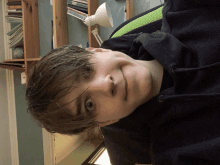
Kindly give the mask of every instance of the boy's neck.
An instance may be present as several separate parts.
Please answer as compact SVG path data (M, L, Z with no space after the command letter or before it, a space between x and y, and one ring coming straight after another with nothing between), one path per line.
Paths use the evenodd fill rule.
M151 73L153 81L153 89L151 95L150 97L149 95L149 99L150 99L157 95L158 94L159 94L161 88L163 76L163 67L156 59L151 61L135 60L139 63L144 66L148 68Z

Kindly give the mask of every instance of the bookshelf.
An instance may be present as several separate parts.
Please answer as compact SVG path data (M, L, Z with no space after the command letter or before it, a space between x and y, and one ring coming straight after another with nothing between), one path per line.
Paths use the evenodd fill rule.
M39 37L39 22L35 20L38 20L38 0L22 0L22 13L23 31L24 53L24 59L7 59L2 62L7 63L9 63L24 62L25 66L25 68L18 67L14 66L0 65L1 69L2 68L13 70L17 70L23 72L25 72L26 78L33 62L36 62L40 60L39 55L40 50Z
M24 62L25 68L16 67L16 66L13 67L4 65L0 65L1 68L16 70L23 72L25 71L26 78L26 82L28 77L27 77L32 65L40 60L39 53L40 55L39 26L38 17L38 0L22 0L22 13L23 27L24 49L24 59L7 59L3 61L4 63L13 62ZM60 0L55 0L53 6L54 33L55 41L55 48L64 45L68 45L68 34L67 25L68 27L67 16L66 1ZM99 47L99 46L95 38L91 32L97 25L93 25L95 26L88 27L88 36L90 47ZM88 15L93 15L98 7L99 5L98 0L88 0ZM126 0L127 10L126 19L133 17L134 11L133 4L135 0Z

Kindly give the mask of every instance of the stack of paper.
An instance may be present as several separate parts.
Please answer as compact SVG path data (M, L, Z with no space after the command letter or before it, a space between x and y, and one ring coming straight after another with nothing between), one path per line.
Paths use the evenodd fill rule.
M9 23L22 23L22 17L20 17L16 16L18 17L14 16L6 15L8 16L4 16L6 17L6 21Z
M11 31L6 34L9 36L9 40L10 48L14 48L18 46L23 46L23 24L21 23L19 24L12 29L11 30Z
M21 4L21 0L8 0L7 6L8 4L8 9L6 19L7 22L12 23L22 22L22 13Z

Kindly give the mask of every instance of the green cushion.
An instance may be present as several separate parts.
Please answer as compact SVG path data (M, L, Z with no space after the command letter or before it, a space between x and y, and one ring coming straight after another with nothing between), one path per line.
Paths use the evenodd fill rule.
M111 38L117 37L127 33L128 32L133 30L137 28L145 25L156 21L162 19L162 12L163 6L159 8L136 19L130 22L117 31Z

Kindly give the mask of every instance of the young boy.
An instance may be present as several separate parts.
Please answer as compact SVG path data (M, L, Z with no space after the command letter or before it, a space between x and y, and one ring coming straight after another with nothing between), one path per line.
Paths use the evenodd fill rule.
M28 102L28 110L39 123L49 131L67 134L75 134L97 126L101 127L112 164L126 164L144 163L167 164L220 164L220 142L220 78L219 74L220 66L220 28L220 1L214 0L182 0L178 1L168 0L164 3L162 25L161 30L153 33L137 33L109 39L103 43L102 48L91 48L87 50L72 46L64 46L54 50L40 60L35 67L29 77L26 95Z

